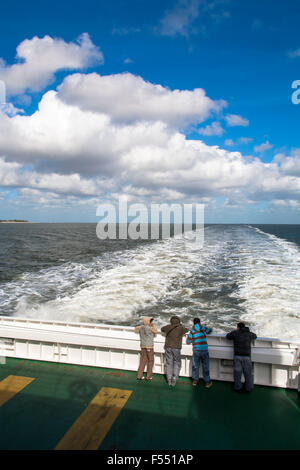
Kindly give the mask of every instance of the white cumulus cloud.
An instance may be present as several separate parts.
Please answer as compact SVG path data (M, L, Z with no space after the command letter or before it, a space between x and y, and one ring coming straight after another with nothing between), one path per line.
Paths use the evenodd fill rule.
M220 136L221 135L225 132L218 121L216 121L211 124L212 125L207 125L206 127L198 129L198 133L202 135L209 136L216 135Z
M230 17L229 11L223 9L222 5L227 3L226 0L178 0L172 8L165 11L163 17L161 18L158 30L161 35L173 37L177 35L188 37L192 34L196 34L200 30L203 34L208 30L207 21L212 22L215 24ZM201 18L201 24L196 24L197 18Z
M246 158L239 152L233 152L214 146L209 146L199 140L187 139L181 129L182 123L205 118L215 107L215 103L207 97L204 92L180 90L171 91L161 86L154 85L130 74L102 77L96 74L86 75L76 74L68 77L58 91L53 90L45 93L39 104L38 110L29 116L24 115L8 116L0 113L0 154L3 158L0 162L0 179L3 186L27 187L39 191L94 197L108 193L115 196L122 194L132 200L136 198L176 200L190 198L194 200L223 196L232 202L249 199L253 201L264 200L300 200L300 179L297 172L298 164L298 153L279 157L270 163L264 163L258 158Z
M47 35L42 38L36 36L31 39L27 39L21 42L17 48L17 63L10 65L5 64L3 60L0 61L0 79L5 82L8 95L15 95L23 93L27 90L34 91L39 91L53 81L55 73L60 70L73 70L86 68L93 64L103 62L103 55L99 48L94 45L87 33L83 33L78 39L76 43L72 42L68 43L61 39L57 38L53 38Z
M192 90L171 90L158 84L153 84L144 80L140 77L129 73L101 76L96 73L86 74L76 74L68 75L58 89L58 95L61 100L71 105L76 105L84 110L107 114L116 121L128 123L139 121L161 121L176 126L202 122L215 112L219 112L227 104L224 100L214 101L208 97L203 89L199 88Z
M241 126L246 127L249 125L249 120L242 117L238 115L232 114L228 114L225 118L227 125L231 127L237 126Z
M257 153L263 153L267 150L271 149L274 146L268 142L270 141L267 141L263 143L254 147L254 151Z

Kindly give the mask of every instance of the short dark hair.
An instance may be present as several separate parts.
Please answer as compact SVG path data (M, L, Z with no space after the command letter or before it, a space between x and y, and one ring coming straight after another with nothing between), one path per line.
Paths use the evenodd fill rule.
M150 323L152 323L154 319L152 317L150 320Z
M195 324L201 323L200 322L200 320L197 316L196 319L195 317L193 321L194 323Z
M244 328L245 326L246 325L242 322L239 322L237 325L238 328Z

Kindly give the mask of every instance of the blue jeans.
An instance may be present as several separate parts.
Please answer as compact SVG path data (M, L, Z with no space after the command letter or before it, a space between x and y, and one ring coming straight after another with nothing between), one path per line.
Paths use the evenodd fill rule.
M241 375L244 374L245 382L245 387L246 391L251 391L253 387L253 381L252 364L250 356L234 356L234 385L236 390L241 390L242 388Z
M192 379L197 382L199 379L199 372L200 364L202 361L202 365L203 379L205 383L209 383L210 381L209 368L209 354L207 350L194 350L193 352L192 363Z

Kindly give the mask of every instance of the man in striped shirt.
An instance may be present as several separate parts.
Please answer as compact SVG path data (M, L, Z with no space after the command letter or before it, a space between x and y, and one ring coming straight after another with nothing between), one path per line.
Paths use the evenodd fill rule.
M210 388L212 384L209 373L209 358L208 347L206 339L206 335L210 334L212 331L212 329L200 324L200 318L195 318L193 327L190 331L187 337L187 344L193 344L192 371L193 386L196 386L199 380L199 373L200 363L202 362L203 379L205 383L205 388Z

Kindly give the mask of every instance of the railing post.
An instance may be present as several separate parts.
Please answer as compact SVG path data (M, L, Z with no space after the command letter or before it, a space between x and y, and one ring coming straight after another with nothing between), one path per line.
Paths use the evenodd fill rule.
M297 356L295 357L297 357L298 373L298 395L300 395L300 351L298 347L297 352Z

